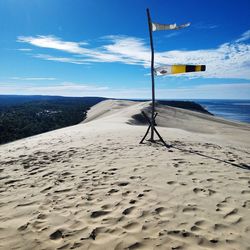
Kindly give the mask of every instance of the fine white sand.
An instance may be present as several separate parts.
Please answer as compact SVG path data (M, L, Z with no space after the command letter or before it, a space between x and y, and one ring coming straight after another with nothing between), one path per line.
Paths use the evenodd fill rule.
M0 249L98 249L102 250L137 249L238 249L250 249L250 137L250 126L246 124L229 122L219 118L180 109L162 106L158 107L157 128L167 143L171 143L173 147L168 149L158 144L139 143L148 126L135 119L142 109L148 111L150 103L108 100L98 104L89 111L87 120L81 124L24 139L0 146Z

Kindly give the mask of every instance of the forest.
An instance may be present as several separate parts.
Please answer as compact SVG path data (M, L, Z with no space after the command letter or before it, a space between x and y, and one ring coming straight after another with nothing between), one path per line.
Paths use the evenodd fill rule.
M73 97L29 96L0 96L0 144L7 143L19 139L57 129L77 124L82 121L83 121L86 116L87 110L92 106L105 99L106 98L94 97Z

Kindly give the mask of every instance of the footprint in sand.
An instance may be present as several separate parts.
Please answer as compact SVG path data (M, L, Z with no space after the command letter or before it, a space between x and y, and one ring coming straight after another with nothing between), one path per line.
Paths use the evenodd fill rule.
M90 217L93 218L98 218L102 216L104 216L110 213L110 211L100 210L99 211L95 211L91 213Z
M220 223L216 223L216 225L215 223L213 227L215 231L223 231L227 229L228 227L229 226Z
M43 220L47 218L47 215L45 214L40 213L37 217L37 219Z
M201 228L195 225L193 226L189 229L193 232L200 231L201 229Z
M55 190L54 193L61 193L68 192L72 190L72 188L67 188L63 189Z
M218 212L222 212L223 218L227 223L236 224L240 223L242 220L242 219L238 214L238 210L237 208L233 208L228 206L228 202L230 199L230 197L226 197L224 200L216 205L217 207L216 211Z
M6 185L12 184L16 182L22 181L22 179L13 179L15 180L10 180L4 183Z
M129 202L129 204L134 204L138 201L137 200L131 199Z
M113 206L109 204L104 204L106 205L102 205L101 208L105 210L105 209L109 209Z
M250 190L243 190L242 189L241 194L250 194Z
M122 196L126 196L130 194L132 192L128 190L122 193Z
M116 189L112 189L108 191L108 195L115 193L116 193L120 190Z
M227 206L225 203L218 203L217 205L216 203L216 208L217 206L216 211L221 211L221 208L223 208Z
M28 202L19 204L15 207L24 207L32 205L38 203L35 201L31 201L33 202Z
M223 218L227 221L233 224L239 224L237 223L241 222L242 218L238 215L238 210L239 209L235 208L231 210L224 215Z
M67 176L72 175L72 173L67 171L60 174L63 176Z
M124 181L120 182L118 182L117 185L121 187L127 186L129 183L130 182Z
M168 181L167 183L168 185L172 185L176 183L175 181Z
M122 214L127 215L129 215L135 208L135 206L131 206L131 207L125 209L122 213Z
M136 196L139 198L140 198L144 196L145 195L141 193Z
M164 207L159 207L154 210L156 214L160 215L161 216L166 216L167 214L167 209Z
M208 226L208 222L204 220L199 220L194 223L196 226L202 227L207 226Z
M246 176L241 176L237 178L240 178L238 179L246 180L250 180L250 177Z
M144 246L143 245L143 244L139 242L137 242L133 244L128 247L129 250L139 249Z
M26 230L30 223L29 222L21 226L16 230L21 231L22 231Z
M250 200L246 200L245 202L244 200L244 205L243 203L242 207L250 209Z
M91 239L95 240L97 236L104 228L102 227L96 227L98 228L94 228L91 232L88 238L87 239ZM85 240L86 238L81 238L81 240Z
M48 186L50 187L47 187L40 191L40 193L43 193L50 190L52 187L53 186Z
M133 179L141 179L143 177L139 176L131 176L128 178Z
M209 178L207 179L206 180L206 181L211 182L215 181L214 180L213 178Z
M8 179L10 176L8 175L6 176L4 176L0 177L0 180Z
M49 172L45 174L42 176L43 178L54 174L55 173L57 172L53 171L50 171L52 172Z
M156 165L150 164L145 166L148 168L153 168L158 166Z
M199 188L194 188L193 191L194 193L200 196L210 196L216 193L217 192L211 189Z
M49 235L51 236L49 236L51 240L55 240L59 239L63 237L63 233L62 230L58 230L60 229L57 230L51 234Z
M182 212L185 213L195 213L198 209L196 204L192 205L193 204L188 204L187 206L183 208Z
M107 170L113 172L119 170L116 168L112 168Z
M173 236L180 237L184 237L184 238L192 236L194 234L191 232L189 232L185 230L171 230L166 232L168 233L166 234Z
M129 222L129 223L122 227L128 231L140 231L142 227L139 223L135 222Z

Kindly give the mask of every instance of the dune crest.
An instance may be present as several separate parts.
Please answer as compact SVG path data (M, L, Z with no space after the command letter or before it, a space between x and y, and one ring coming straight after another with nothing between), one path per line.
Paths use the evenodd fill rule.
M35 136L0 146L0 249L143 249L248 249L250 242L249 238L250 204L249 194L250 188L249 156L250 142L249 136L250 128L247 124L229 122L222 119L186 110L162 106L158 107L159 116L157 122L161 134L165 140L175 146L169 150L158 144L138 144L146 129L145 125L138 116L142 110L149 111L149 102L137 102L109 100L100 103L90 109L86 120L81 124ZM190 149L200 154L189 153Z

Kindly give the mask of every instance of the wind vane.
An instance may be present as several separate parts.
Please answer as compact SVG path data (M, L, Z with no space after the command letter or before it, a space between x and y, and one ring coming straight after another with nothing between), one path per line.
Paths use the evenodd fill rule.
M148 24L149 30L151 50L151 68L152 90L152 104L151 119L148 117L144 111L142 111L143 116L145 117L149 124L148 128L144 136L140 142L142 144L146 137L150 130L151 130L151 135L149 141L154 142L155 142L154 137L154 133L156 133L160 140L166 147L170 147L172 145L167 144L163 139L155 127L156 126L155 119L158 113L155 113L155 85L154 76L157 75L162 75L175 74L191 72L200 71L205 71L206 67L205 65L170 65L162 66L155 68L154 67L154 53L153 38L152 33L153 31L168 30L178 30L190 26L190 23L182 24L183 25L169 24L163 24L153 23L151 20L149 9L147 9Z

